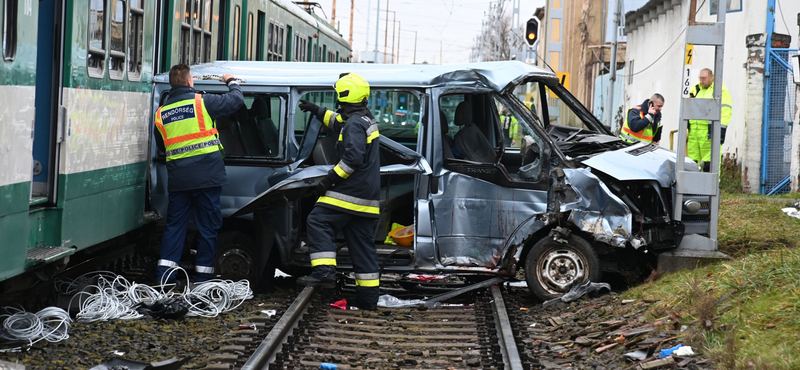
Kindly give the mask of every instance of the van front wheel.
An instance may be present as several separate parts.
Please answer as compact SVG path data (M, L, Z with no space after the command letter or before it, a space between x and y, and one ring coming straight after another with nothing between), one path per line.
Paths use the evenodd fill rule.
M528 253L525 264L525 275L529 290L538 298L544 301L561 296L570 290L573 284L587 281L598 282L601 277L601 272L599 259L595 251L587 241L577 235L570 235L564 243L555 240L549 236L538 241Z

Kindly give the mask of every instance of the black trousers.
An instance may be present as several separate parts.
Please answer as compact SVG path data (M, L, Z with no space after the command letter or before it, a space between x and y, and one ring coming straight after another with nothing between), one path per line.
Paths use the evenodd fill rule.
M363 217L317 205L308 216L307 223L307 232L310 252L313 267L315 256L321 256L329 258L335 255L336 249L335 238L339 231L343 232L355 272L358 298L367 302L377 302L379 288L378 283L378 267L377 251L374 241L374 235L378 222L378 218Z

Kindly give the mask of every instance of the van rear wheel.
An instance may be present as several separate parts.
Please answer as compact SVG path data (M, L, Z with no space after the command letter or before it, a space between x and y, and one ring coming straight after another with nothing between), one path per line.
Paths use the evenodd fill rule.
M234 280L247 279L252 283L257 283L260 277L260 271L262 267L258 265L258 251L253 237L247 233L237 230L229 230L221 233L218 240L218 249L216 259L216 271L222 278Z
M598 282L601 277L601 272L599 258L590 244L582 238L573 234L566 239L566 243L559 242L550 237L539 240L528 253L525 264L525 275L529 290L538 298L544 301L561 296L570 290L573 284L587 281Z

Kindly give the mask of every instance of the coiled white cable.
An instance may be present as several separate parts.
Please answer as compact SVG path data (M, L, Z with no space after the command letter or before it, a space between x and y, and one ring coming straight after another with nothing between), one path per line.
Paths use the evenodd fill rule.
M35 313L27 312L21 309L10 307L6 307L6 311L15 313L0 316L5 318L0 333L0 337L7 340L14 341L27 341L29 347L42 340L53 342L58 342L69 338L68 331L72 321L68 313L63 309L56 307L47 307ZM0 352L21 351L23 346L13 348L0 350Z

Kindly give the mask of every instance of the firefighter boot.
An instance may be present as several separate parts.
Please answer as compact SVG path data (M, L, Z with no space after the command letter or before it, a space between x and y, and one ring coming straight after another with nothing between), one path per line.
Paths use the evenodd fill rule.
M335 266L324 265L322 266L316 266L312 268L312 272L310 275L298 278L296 281L297 284L305 286L322 287L331 289L336 287L336 270Z
M354 304L357 307L362 310L377 310L378 299L380 292L379 287L366 287L356 286L356 298Z

